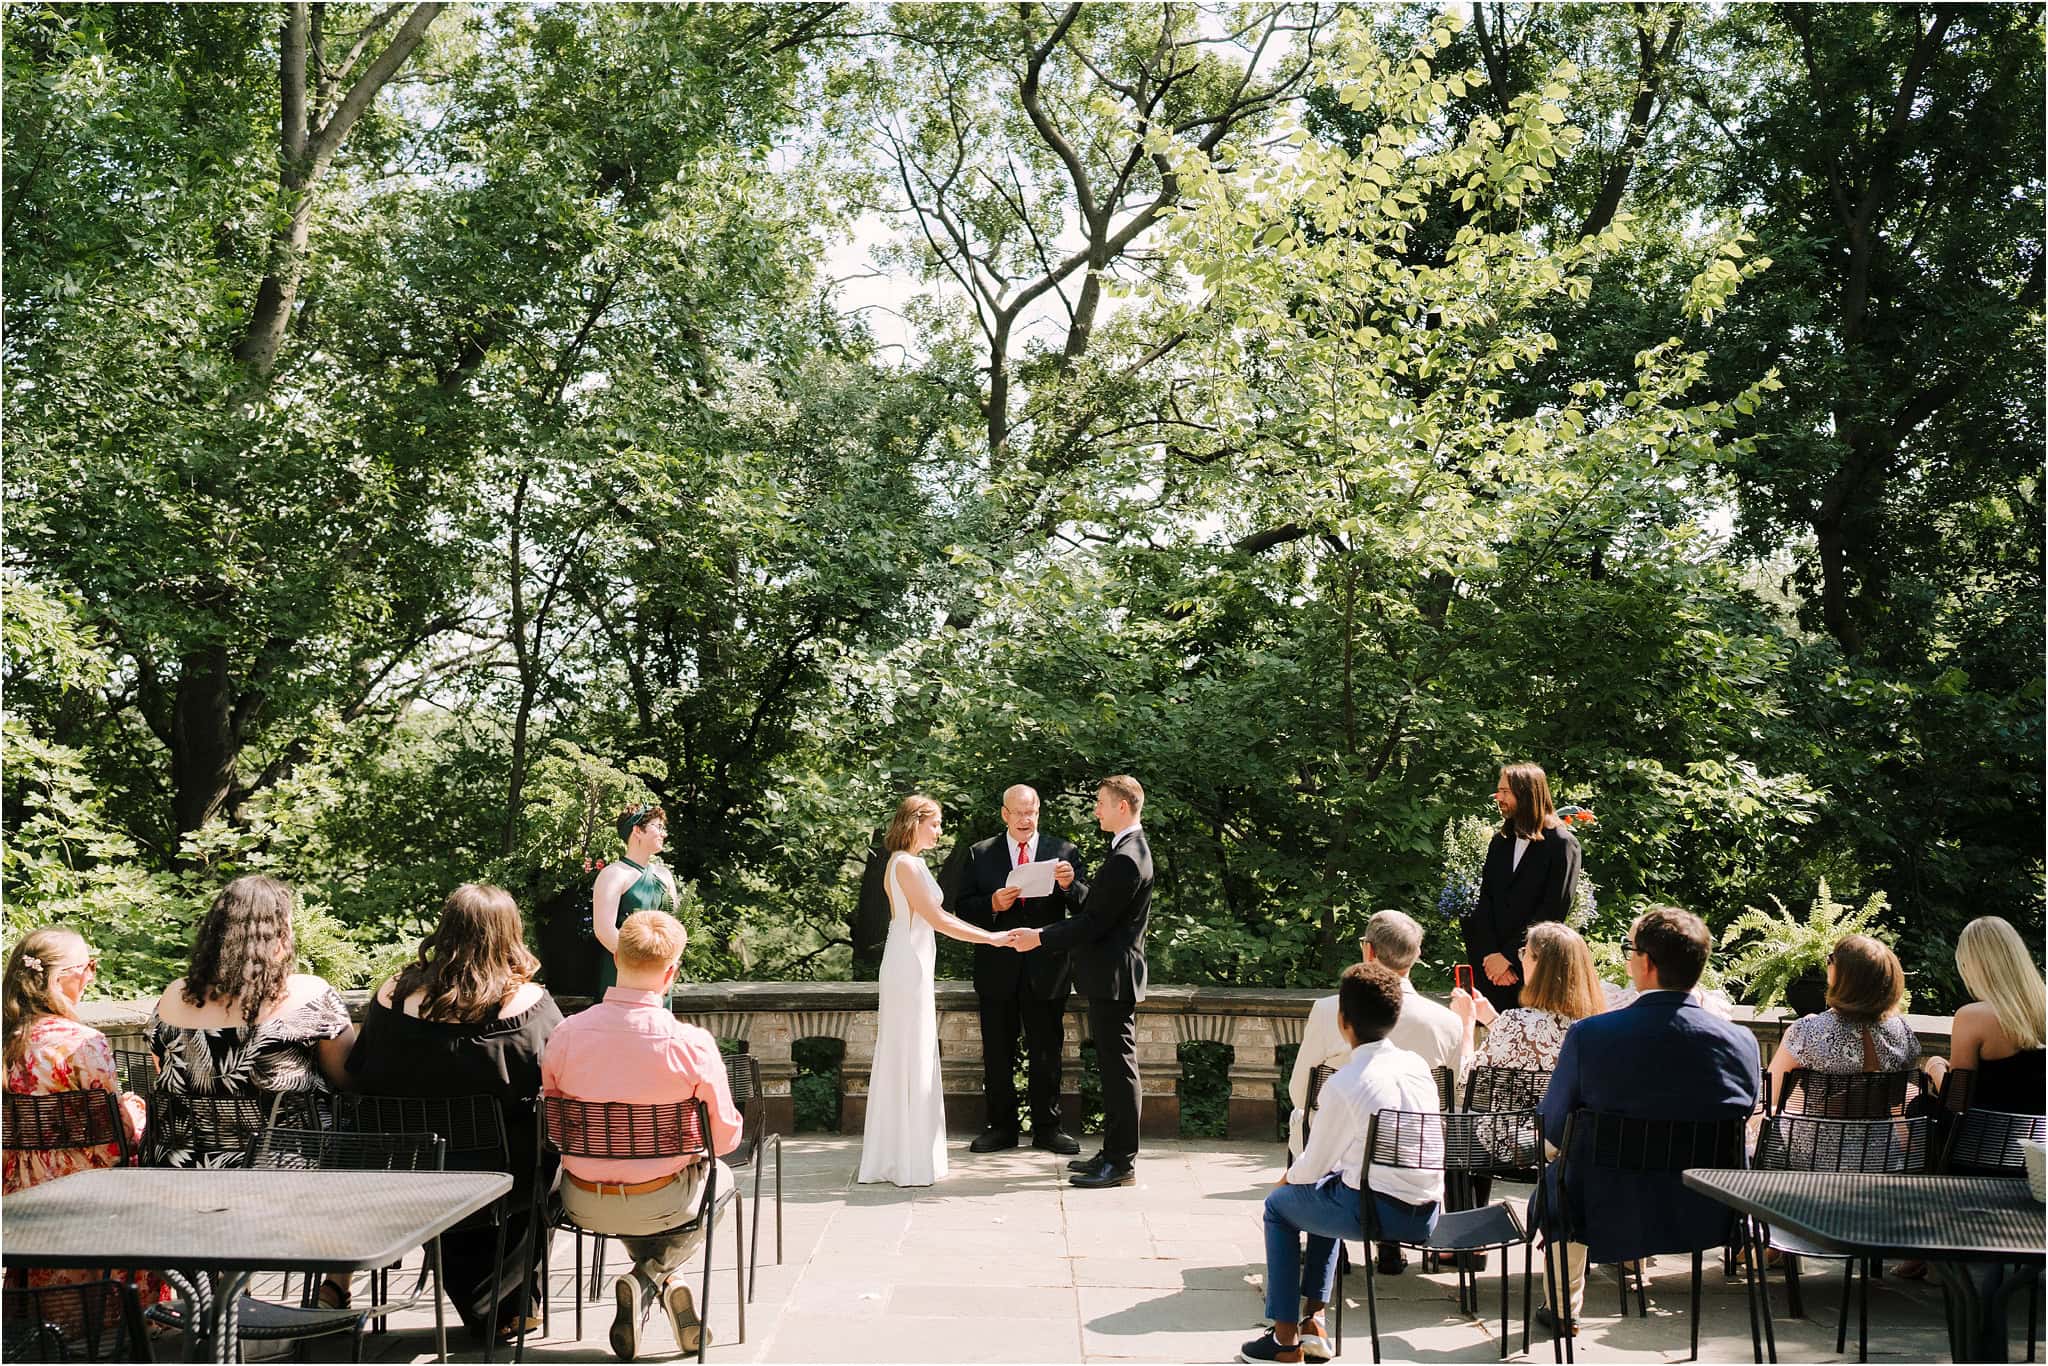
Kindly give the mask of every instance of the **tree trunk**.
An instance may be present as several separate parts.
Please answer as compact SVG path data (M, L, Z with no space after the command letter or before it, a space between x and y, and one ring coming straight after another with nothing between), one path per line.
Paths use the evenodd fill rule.
M171 753L175 831L180 837L199 829L226 807L235 785L239 747L233 722L234 692L227 648L217 645L187 655L181 660L173 706Z

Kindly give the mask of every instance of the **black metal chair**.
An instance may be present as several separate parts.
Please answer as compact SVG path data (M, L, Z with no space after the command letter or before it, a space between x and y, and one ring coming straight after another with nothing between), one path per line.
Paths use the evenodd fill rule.
M1939 1168L1944 1174L1965 1175L2026 1176L2022 1140L2048 1141L2048 1116L2019 1114L1985 1109L1969 1109L1958 1116L1952 1126Z
M782 1135L767 1129L767 1107L760 1060L748 1052L725 1056L730 1094L743 1119L742 1134L734 1150L723 1157L729 1169L736 1171L753 1168L754 1182L752 1197L752 1225L748 1237L748 1299L754 1298L760 1245L761 1183L765 1166L764 1151L772 1149L775 1167L774 1181L776 1265L783 1262L783 1216Z
M152 1091L157 1070L154 1054L146 1048L132 1047L116 1043L112 1045L118 1086L120 1090L138 1095L147 1100Z
M1905 1114L1908 1106L1931 1089L1931 1083L1918 1068L1881 1072L1828 1073L1796 1068L1785 1075L1777 1097L1769 1097L1769 1113L1799 1114L1832 1119L1875 1119Z
M664 1233L673 1235L704 1227L702 1284L698 1299L700 1326L697 1354L701 1363L708 1352L713 1234L721 1203L737 1194L718 1190L718 1162L712 1150L707 1106L700 1100L642 1104L585 1101L545 1095L540 1098L537 1119L536 1171L532 1234L546 1239L555 1227L568 1229L578 1240L589 1231L574 1223L565 1210L545 1219L541 1165L549 1155L598 1160L636 1160L684 1158L703 1163L705 1175L697 1214ZM745 1342L746 1272L742 1217L734 1209L735 1288L740 1342ZM576 1289L579 1338L582 1291L579 1273Z
M35 1095L4 1092L4 1146L13 1151L30 1151L117 1148L120 1166L136 1165L137 1156L121 1114L118 1094L104 1090L92 1089Z
M1568 1117L1561 1147L1551 1166L1555 1177L1538 1188L1541 1213L1531 1217L1546 1233L1546 1267L1565 1262L1564 1242L1588 1243L1591 1229L1580 1224L1573 1193L1583 1184L1610 1172L1668 1177L1675 1195L1689 1202L1712 1203L1682 1187L1682 1173L1689 1168L1739 1169L1745 1166L1746 1115L1716 1121L1682 1121L1635 1118L1580 1109ZM1698 1247L1644 1246L1637 1255L1691 1252L1691 1359L1697 1359L1704 1250L1725 1247L1740 1225L1744 1228L1751 1288L1751 1331L1756 1360L1764 1360L1766 1341L1775 1360L1774 1335L1767 1312L1762 1315L1761 1333L1753 1283L1763 1262L1762 1250L1731 1209L1727 1229ZM1549 1280L1561 1289L1555 1309L1566 1361L1575 1360L1570 1296L1564 1285L1566 1266L1558 1265ZM1562 1198L1551 1199L1553 1185Z
M433 1133L361 1134L322 1129L272 1127L264 1131L247 1157L251 1169L338 1170L369 1172L442 1171L445 1144ZM300 1303L292 1306L245 1295L235 1307L238 1342L301 1342L348 1333L351 1337L351 1360L362 1361L365 1335L373 1318L381 1323L390 1313L415 1306L412 1301L396 1304L377 1302L377 1281L373 1274L371 1304L328 1308L317 1303L318 1277L307 1275ZM427 1268L434 1277L437 1353L446 1362L446 1336L439 1295L439 1239L430 1245ZM146 1315L151 1320L182 1331L185 1317L181 1309L156 1305Z
M246 1168L266 1129L279 1126L312 1129L324 1127L324 1116L317 1096L310 1092L239 1095L203 1095L173 1094L159 1084L152 1089L142 1155L143 1166L166 1166L170 1154L180 1154L181 1166Z
M498 1098L485 1094L439 1097L412 1097L345 1094L338 1098L336 1122L340 1131L362 1135L432 1134L443 1142L445 1170L500 1172L517 1177L509 1130ZM504 1268L513 1212L513 1195L509 1192L443 1233L489 1228L495 1231L494 1267ZM484 1361L493 1362L498 1343L495 1325L484 1325ZM436 1268L435 1310L438 1325L445 1312ZM502 1282L493 1297L493 1302L503 1301ZM531 1257L522 1260L522 1270L531 1266ZM545 1268L546 1243L542 1243L542 1263ZM518 1334L522 1350L525 1333Z
M1540 1117L1534 1110L1484 1114L1381 1110L1369 1122L1361 1184L1361 1217L1367 1243L1392 1240L1427 1253L1451 1255L1497 1249L1501 1254L1501 1357L1508 1356L1510 1275L1505 1252L1519 1242L1524 1248L1524 1351L1528 1346L1533 1277L1532 1233L1506 1200L1475 1209L1440 1213L1434 1232L1427 1241L1389 1239L1379 1224L1371 1177L1374 1167L1443 1171L1448 1182L1454 1174L1490 1176L1544 1163ZM1375 1259L1369 1255L1364 1259L1369 1323L1374 1362L1381 1360L1376 1297ZM1476 1273L1461 1273L1459 1311L1477 1314L1479 1294ZM1337 1347L1342 1351L1341 1319L1343 1267L1340 1263L1335 1299L1339 1308Z
M1836 1119L1781 1113L1766 1120L1751 1165L1770 1170L1912 1174L1927 1173L1932 1163L1932 1122L1926 1118L1894 1118ZM1856 1288L1858 1267L1862 1266L1862 1286L1859 1301L1859 1361L1867 1361L1868 1293L1873 1267L1869 1260L1843 1256L1786 1231L1764 1227L1759 1232L1765 1246L1783 1253L1790 1313L1802 1318L1798 1263L1805 1258L1839 1259L1845 1263L1843 1295L1838 1318L1837 1353L1845 1350L1849 1305ZM1768 1295L1768 1276L1760 1282Z
M38 1288L9 1287L0 1293L0 1362L149 1362L153 1360L136 1287L121 1280L105 1279Z

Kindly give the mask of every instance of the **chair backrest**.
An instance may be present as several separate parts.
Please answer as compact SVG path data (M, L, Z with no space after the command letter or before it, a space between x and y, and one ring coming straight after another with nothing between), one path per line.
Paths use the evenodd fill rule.
M1321 1090L1338 1069L1325 1064L1317 1064L1312 1068L1309 1078L1303 1108L1303 1142L1305 1143L1313 1125L1314 1114L1318 1104Z
M1682 1172L1692 1168L1740 1169L1746 1165L1747 1113L1722 1120L1689 1121L1640 1118L1580 1109L1569 1115L1555 1161L1562 1198L1548 1204L1542 1220L1556 1235L1575 1242L1593 1241L1587 1225L1596 1225L1639 1250L1620 1255L1628 1257L1714 1246L1725 1240L1735 1212L1683 1187Z
M1371 1165L1396 1169L1453 1171L1487 1175L1520 1175L1545 1163L1540 1114L1534 1109L1481 1113L1458 1111L1444 1113L1382 1109L1369 1122L1365 1151L1369 1171Z
M251 1167L262 1169L375 1171L442 1171L445 1166L445 1141L435 1133L383 1133L278 1127L267 1130L251 1157Z
M16 1151L41 1151L117 1147L121 1165L133 1165L136 1160L115 1092L95 1089L32 1095L9 1092L4 1093L4 1147Z
M195 1095L171 1092L158 1081L151 1098L149 1120L144 1143L144 1165L162 1165L174 1153L183 1154L181 1161L193 1166L244 1167L266 1129L275 1125L312 1129L323 1127L319 1099L312 1091L241 1095Z
M1745 1166L1745 1117L1706 1121L1667 1120L1631 1117L1580 1109L1568 1118L1559 1160L1568 1166L1562 1176L1586 1169L1677 1174L1692 1168L1740 1168Z
M1952 1068L1946 1073L1939 1092L1943 1108L1954 1115L1969 1111L1973 1101L1977 1076L1976 1069Z
M1786 1074L1770 1109L1774 1113L1802 1114L1835 1119L1871 1119L1903 1114L1907 1105L1929 1087L1925 1075L1916 1068L1885 1072L1829 1073L1796 1069Z
M157 1070L154 1054L147 1049L114 1044L112 1048L118 1085L120 1090L140 1096L146 1100L151 1094Z
M1439 1112L1454 1111L1457 1107L1458 1092L1457 1085L1458 1080L1455 1070L1447 1066L1432 1067L1432 1076L1437 1092Z
M85 1361L150 1362L152 1358L135 1287L117 1280L98 1280L39 1288L9 1287L0 1293L0 1360L7 1362L80 1362Z
M445 1164L450 1171L497 1171L515 1175L508 1127L498 1098L487 1094L428 1097L384 1096L344 1092L337 1100L337 1129L364 1134L434 1134L443 1141Z
M564 1156L600 1159L637 1159L711 1156L707 1108L701 1100L641 1104L585 1101L543 1094L537 1111L542 1147Z
M1550 1070L1486 1066L1474 1067L1467 1079L1464 1110L1476 1112L1490 1112L1534 1109L1540 1107L1551 1077Z
M1962 1113L1954 1120L1940 1170L1950 1174L2025 1176L2026 1170L2021 1140L2048 1141L2048 1116L2020 1114L1977 1108Z
M1929 1171L1933 1159L1932 1120L1928 1118L1833 1119L1796 1114L1780 1114L1769 1117L1762 1128L1751 1164L1758 1169L1913 1174Z

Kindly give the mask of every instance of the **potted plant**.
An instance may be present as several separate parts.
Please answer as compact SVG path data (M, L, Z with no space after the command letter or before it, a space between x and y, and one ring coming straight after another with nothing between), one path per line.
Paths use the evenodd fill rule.
M1887 905L1884 892L1873 893L1858 910L1833 900L1827 881L1821 880L1809 915L1803 920L1796 918L1773 896L1776 915L1749 906L1723 932L1720 943L1723 948L1754 935L1723 969L1723 976L1741 983L1745 1001L1760 1011L1785 1003L1801 1016L1825 1010L1826 959L1843 937L1854 934L1872 935L1890 945L1894 937L1876 921Z

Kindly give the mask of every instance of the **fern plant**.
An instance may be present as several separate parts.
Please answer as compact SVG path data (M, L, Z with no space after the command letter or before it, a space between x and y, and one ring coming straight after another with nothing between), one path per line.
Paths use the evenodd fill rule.
M1788 987L1809 972L1823 972L1826 959L1843 936L1865 934L1892 945L1893 933L1878 923L1878 916L1888 907L1884 892L1873 893L1858 909L1834 900L1826 880L1820 881L1809 916L1798 920L1775 896L1776 915L1749 907L1724 929L1720 942L1723 949L1748 936L1755 936L1723 969L1723 977L1741 984L1745 1001L1759 1010L1774 1007L1784 1000Z

